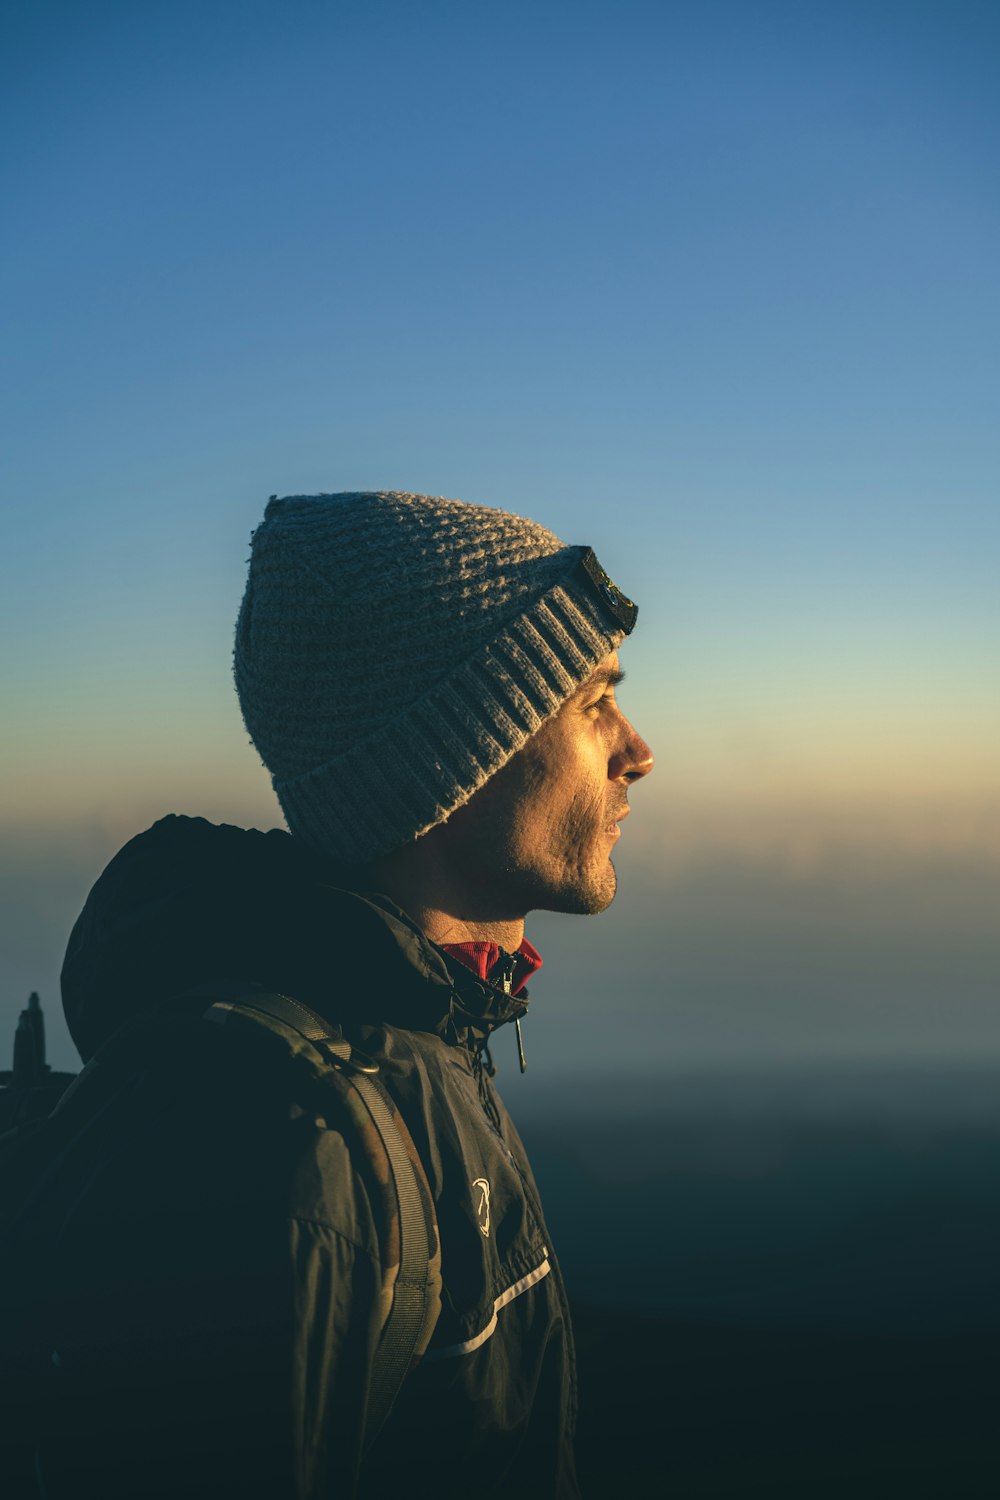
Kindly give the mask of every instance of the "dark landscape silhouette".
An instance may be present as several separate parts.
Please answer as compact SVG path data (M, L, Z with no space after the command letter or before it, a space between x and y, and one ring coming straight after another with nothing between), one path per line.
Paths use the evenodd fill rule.
M995 1272L1000 1260L1000 1075L991 1067L895 1069L872 1067L654 1078L569 1077L522 1095L516 1117L531 1153L574 1306L580 1377L580 1466L586 1495L674 1495L691 1500L795 1495L815 1500L925 1496L961 1500L998 1493L995 1393L1000 1321ZM43 1024L35 1002L21 1016L13 1070L2 1075L3 1125L24 1117L27 1096L55 1098L67 1076L46 1073Z
M592 1497L624 1493L699 1497L933 1497L955 1500L1000 1493L995 1404L1000 1315L995 1283L1000 1256L1000 1077L993 1069L862 1070L676 1079L642 1085L624 1079L569 1083L522 1121L574 1302L581 1381L580 1461ZM605 1120L600 1148L584 1161L573 1148L582 1115Z

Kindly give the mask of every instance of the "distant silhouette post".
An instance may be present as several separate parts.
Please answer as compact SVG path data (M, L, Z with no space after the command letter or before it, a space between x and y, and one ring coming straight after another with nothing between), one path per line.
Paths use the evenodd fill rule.
M0 1096L0 1132L27 1120L48 1114L75 1074L53 1071L45 1058L45 1036L44 1017L38 993L32 991L25 1009L21 1010L14 1037L13 1069L0 1071Z

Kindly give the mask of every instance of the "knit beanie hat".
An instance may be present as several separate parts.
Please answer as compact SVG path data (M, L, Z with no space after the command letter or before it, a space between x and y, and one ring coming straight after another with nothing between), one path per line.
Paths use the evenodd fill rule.
M246 727L268 771L291 833L318 852L344 865L363 865L402 846L448 818L518 751L632 629L638 609L611 582L588 547L566 545L542 526L505 511L423 495L379 492L272 497L253 537L248 581L237 624L234 664L236 686Z

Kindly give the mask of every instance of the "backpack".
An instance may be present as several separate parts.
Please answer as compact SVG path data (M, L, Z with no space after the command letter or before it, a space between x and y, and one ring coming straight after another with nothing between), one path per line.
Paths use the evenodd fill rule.
M237 985L192 991L171 1001L168 1008L138 1016L113 1035L78 1075L43 1075L33 1088L0 1090L0 1121L18 1120L0 1136L0 1421L9 1426L11 1457L4 1453L6 1475L16 1477L10 1496L43 1494L32 1473L47 1392L58 1377L58 1328L54 1326L47 1285L46 1265L92 1178L129 1144L128 1132L121 1129L122 1113L147 1101L146 1080L133 1061L153 1050L158 1058L191 1035L190 1027L224 1027L229 1048L237 1038L271 1069L294 1067L310 1108L333 1120L362 1164L383 1250L382 1326L369 1388L364 1443L366 1451L385 1422L440 1300L440 1259L432 1196L410 1135L378 1076L378 1065L351 1047L337 1028L293 997Z

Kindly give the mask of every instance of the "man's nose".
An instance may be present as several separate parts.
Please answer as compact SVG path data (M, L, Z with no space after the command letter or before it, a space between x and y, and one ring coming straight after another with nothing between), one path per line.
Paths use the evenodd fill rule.
M609 779L623 779L631 783L646 775L652 770L654 762L653 754L648 745L630 723L626 719L624 741L612 756L609 765Z

